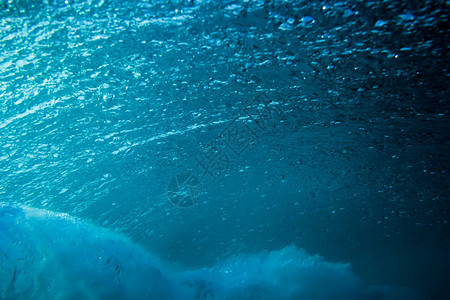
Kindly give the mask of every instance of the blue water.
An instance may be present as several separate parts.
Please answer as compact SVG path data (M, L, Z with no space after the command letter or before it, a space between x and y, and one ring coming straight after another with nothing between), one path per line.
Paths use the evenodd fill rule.
M449 216L449 118L448 1L105 1L0 0L0 299L286 299L445 299L450 297Z

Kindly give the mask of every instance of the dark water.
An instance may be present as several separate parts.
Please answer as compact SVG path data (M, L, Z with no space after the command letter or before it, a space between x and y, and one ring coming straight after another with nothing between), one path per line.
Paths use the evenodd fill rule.
M450 298L449 215L449 66L448 1L96 1L0 1L0 201L66 213L119 232L164 259L193 269L210 266L238 254L277 250L293 244L328 261L351 263L354 273L369 284L413 287L427 299ZM222 136L236 126L246 134L235 149L229 137ZM181 199L174 181L185 178L191 186ZM211 154L220 157L212 163ZM268 110L271 118L263 119Z

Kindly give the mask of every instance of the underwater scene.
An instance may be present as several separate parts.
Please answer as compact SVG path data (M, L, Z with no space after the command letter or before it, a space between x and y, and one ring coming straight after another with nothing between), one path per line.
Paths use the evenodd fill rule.
M0 0L0 300L55 299L255 300L340 299L450 299L450 129L449 1L445 0L242 0Z

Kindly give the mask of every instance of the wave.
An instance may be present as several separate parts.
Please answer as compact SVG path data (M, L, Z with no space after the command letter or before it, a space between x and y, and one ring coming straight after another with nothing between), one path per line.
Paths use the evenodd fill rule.
M60 214L33 208L0 204L0 299L170 299L333 299L420 299L412 290L393 287L379 287L367 285L352 272L348 264L327 262L318 255L310 255L305 251L294 246L289 246L281 250L265 251L255 254L242 254L218 263L214 266L197 270L183 270L160 259L119 234L93 225L65 214Z

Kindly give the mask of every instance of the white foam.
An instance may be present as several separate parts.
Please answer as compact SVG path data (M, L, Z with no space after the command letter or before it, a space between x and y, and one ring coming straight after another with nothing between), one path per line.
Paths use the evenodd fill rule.
M217 299L399 299L413 299L413 292L387 287L371 287L365 284L353 274L347 264L326 262L321 257L307 254L304 250L291 246L275 251L264 251L260 253L243 255L231 258L212 267L199 270L178 270L118 234L96 227L64 214L56 214L48 211L4 205L0 205L0 299Z

